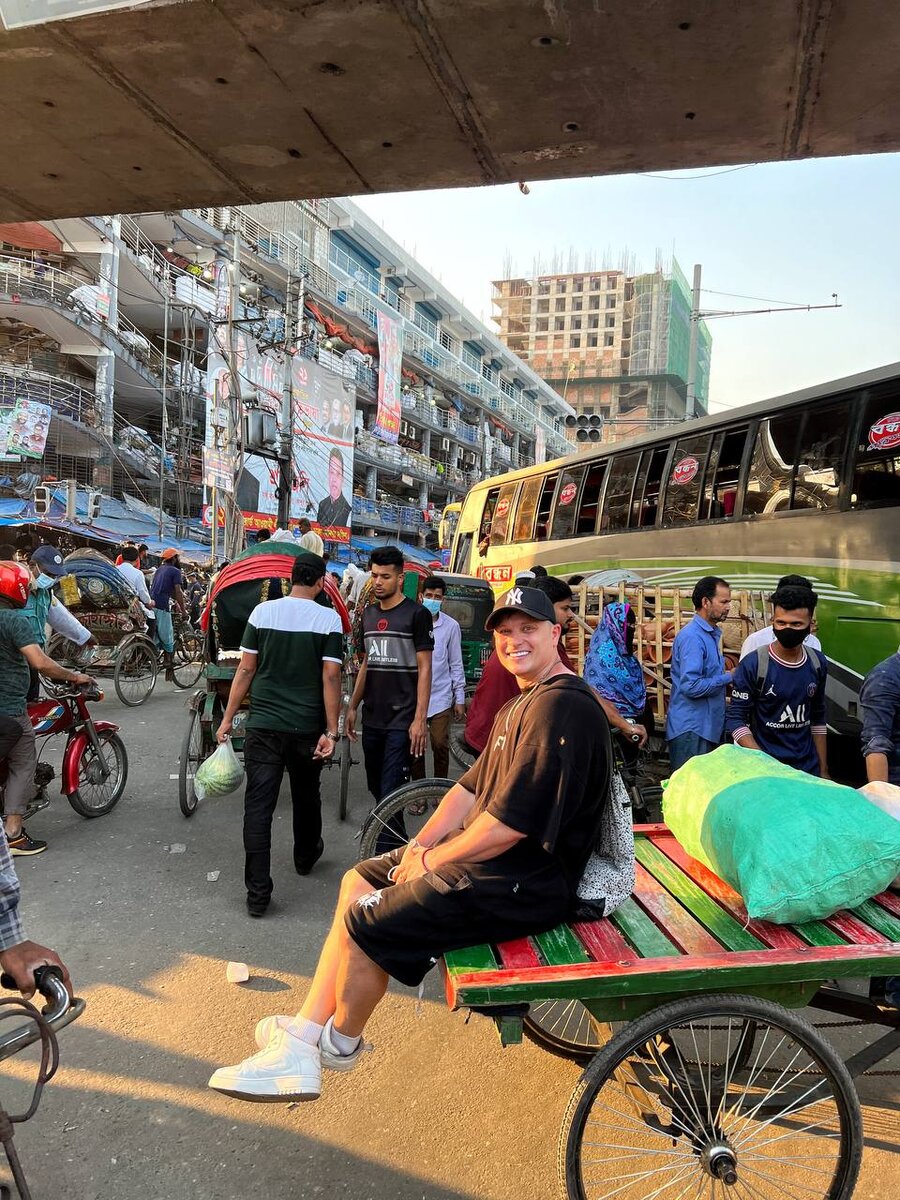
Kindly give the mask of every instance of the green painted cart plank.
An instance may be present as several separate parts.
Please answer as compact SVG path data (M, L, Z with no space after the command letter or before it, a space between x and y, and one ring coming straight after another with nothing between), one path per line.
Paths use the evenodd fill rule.
M880 933L893 942L900 943L900 920L870 899L851 911L863 922Z
M534 936L532 940L537 945L544 960L549 965L562 965L589 962L591 958L577 937L567 925L563 924L548 932Z
M482 944L457 951L448 952L444 957L447 970L452 973L467 973L488 970L497 970L499 965L490 946L486 944Z
M673 862L646 838L638 837L635 842L636 857L665 888L685 906L696 919L710 931L723 947L733 951L747 951L764 949L763 943L747 931L702 889L685 875Z
M629 898L608 918L625 937L641 958L667 957L680 954L679 950L658 928L634 900Z

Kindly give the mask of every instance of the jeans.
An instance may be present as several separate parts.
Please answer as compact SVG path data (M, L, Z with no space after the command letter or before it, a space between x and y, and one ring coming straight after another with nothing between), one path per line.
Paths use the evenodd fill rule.
M364 725L361 737L365 761L367 785L376 803L410 780L412 762L408 729L382 730L366 729ZM408 839L402 812L386 826L383 836L376 841L376 854L383 853Z
M720 743L707 740L696 733L690 731L678 735L668 741L668 748L671 770L675 770L693 757L709 753L717 748Z
M245 854L245 881L249 903L266 904L274 890L270 873L272 821L285 768L290 781L293 816L293 852L295 867L299 870L309 867L318 856L322 829L320 785L322 762L312 758L319 736L251 728L247 730L244 745L244 762L246 774L243 834Z
M452 715L452 710L448 709L429 718L428 722L434 767L433 774L434 778L447 778L449 770L449 732ZM412 759L411 777L416 780L426 778L426 763L424 754L420 757Z
M35 792L34 779L37 757L34 731L28 714L26 713L8 718L18 724L21 735L10 744L7 740L6 760L7 770L3 801L3 811L6 816L23 814Z

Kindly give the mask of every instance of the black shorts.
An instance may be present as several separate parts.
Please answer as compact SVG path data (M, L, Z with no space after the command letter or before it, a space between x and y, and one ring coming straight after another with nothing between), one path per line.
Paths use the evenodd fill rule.
M496 943L547 931L566 919L572 908L570 889L553 863L536 870L505 872L499 861L475 864L451 864L408 883L393 884L387 873L400 862L404 850L400 848L357 864L355 869L374 889L353 903L345 914L345 924L354 941L366 955L392 977L408 986L417 986L444 953L488 942Z

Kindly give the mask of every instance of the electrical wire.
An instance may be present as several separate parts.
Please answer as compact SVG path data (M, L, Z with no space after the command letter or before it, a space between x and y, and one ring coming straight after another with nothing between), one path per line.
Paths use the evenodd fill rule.
M641 177L671 181L684 181L711 178L748 169L760 165L756 163L749 163L721 169L687 175L668 175L644 172L639 173Z

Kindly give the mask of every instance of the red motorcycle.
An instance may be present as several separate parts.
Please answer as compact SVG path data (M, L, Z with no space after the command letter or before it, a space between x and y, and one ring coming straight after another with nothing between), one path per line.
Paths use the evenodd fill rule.
M118 725L103 721L94 721L86 702L103 700L103 692L94 686L87 686L28 704L27 709L36 738L47 738L67 734L62 766L61 791L78 814L86 818L94 818L110 812L121 798L127 782L128 764L126 749L118 733ZM53 765L41 761L39 753L35 776L36 793L23 816L27 819L51 803L46 788L55 776ZM3 783L7 773L3 767Z

